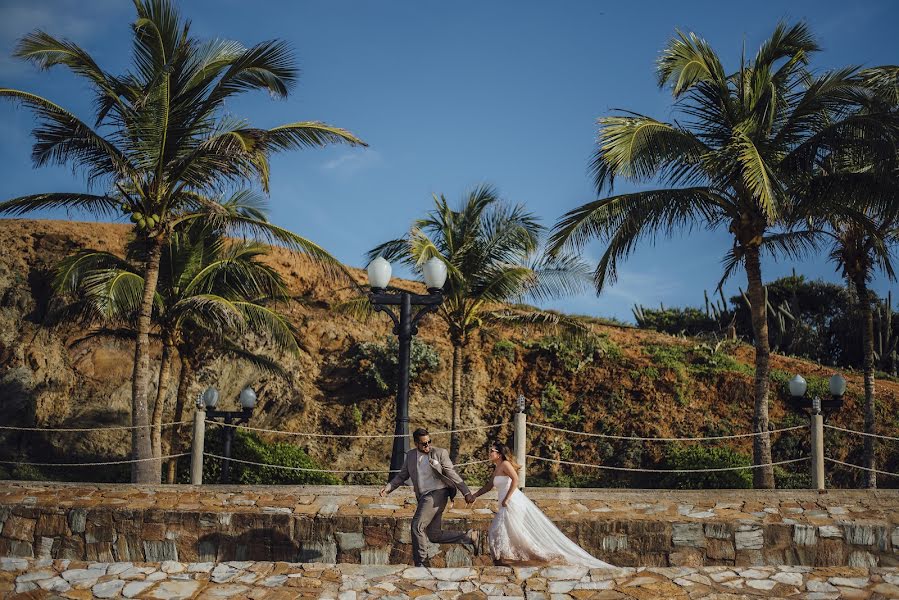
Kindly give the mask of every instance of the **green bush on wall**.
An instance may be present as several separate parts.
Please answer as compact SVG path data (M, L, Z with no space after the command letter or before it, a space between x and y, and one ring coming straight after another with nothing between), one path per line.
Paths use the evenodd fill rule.
M322 468L300 448L291 444L282 442L269 443L264 441L255 434L238 429L234 433L231 456L236 459L253 462L309 469ZM252 485L292 485L315 484L324 485L343 483L331 474L312 471L297 471L272 467L264 467L232 462L230 470L230 483ZM220 481L222 460L204 456L203 473L203 482L207 484L215 484ZM205 451L214 454L223 455L220 427L207 429L204 445ZM179 478L183 484L189 482L189 466L190 456L179 461Z
M672 444L666 448L662 468L671 470L680 469L686 470L723 468L743 466L749 466L751 462L749 457L724 447L709 447L701 445L686 445ZM664 475L660 481L659 487L675 489L714 489L751 488L752 484L751 468L742 470L696 473L673 473Z

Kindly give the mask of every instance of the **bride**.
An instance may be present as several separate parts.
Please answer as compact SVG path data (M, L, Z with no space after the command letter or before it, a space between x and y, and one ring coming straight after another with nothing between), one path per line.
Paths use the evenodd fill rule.
M508 447L498 442L493 442L488 456L495 466L492 478L473 495L477 498L486 493L496 486L498 493L498 510L488 530L488 542L494 561L503 563L533 562L584 566L595 568L609 568L613 566L595 558L565 536L545 515L539 508L518 489L517 467Z

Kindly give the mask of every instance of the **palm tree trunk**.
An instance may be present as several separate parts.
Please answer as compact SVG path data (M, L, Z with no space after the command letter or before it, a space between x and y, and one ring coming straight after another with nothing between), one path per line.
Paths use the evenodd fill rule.
M865 400L864 419L864 432L871 434L875 434L875 389L874 366L874 345L872 299L863 275L853 278L859 300L862 324L863 362ZM866 472L866 487L873 489L877 488L877 475L873 470L876 466L874 438L870 436L864 436L864 461L866 468L873 469Z
M460 410L461 404L462 382L463 347L462 344L454 341L453 346L452 379L452 405L451 428L452 430L450 444L450 457L453 462L457 461L460 448L460 438L459 433L455 431L458 427L460 420Z
M137 325L137 338L135 347L132 389L132 460L141 461L132 463L131 477L132 483L160 483L158 461L147 460L152 458L151 438L149 429L148 400L148 389L151 372L149 362L149 335L154 297L157 286L162 246L162 241L153 237L149 241L148 256L144 276L144 288Z
M180 371L176 398L176 402L173 421L179 423L183 420L185 407L192 374L190 362L183 353L179 353L180 357ZM172 428L170 444L170 452L172 455L181 453L182 425L174 425ZM167 467L166 482L170 484L174 484L176 480L177 464L178 458L173 458L168 461Z
M162 455L161 440L161 428L164 410L165 399L168 393L171 371L172 354L174 351L174 347L168 339L164 339L159 373L157 393L151 419L152 427L151 432L151 449L154 457L159 459ZM159 465L161 477L161 459Z
M768 464L772 463L768 410L769 365L770 353L766 308L761 272L758 246L748 245L745 249L745 266L747 275L748 293L751 305L750 310L754 337L755 355L755 367L753 432L759 434L753 437L753 460L755 465ZM754 488L774 489L773 467L767 466L753 469Z

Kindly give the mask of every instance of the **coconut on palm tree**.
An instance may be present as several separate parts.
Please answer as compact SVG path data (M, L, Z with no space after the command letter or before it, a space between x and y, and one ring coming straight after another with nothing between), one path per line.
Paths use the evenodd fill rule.
M462 402L462 368L465 348L473 332L482 326L500 322L556 325L565 320L556 314L520 306L511 306L507 303L529 297L539 299L552 298L581 291L588 280L588 269L569 256L546 261L539 256L540 237L544 230L534 215L520 206L511 206L502 202L493 187L485 185L473 189L463 200L458 210L453 210L444 196L434 197L435 208L425 218L415 221L407 236L383 243L368 253L369 260L381 256L388 260L398 259L417 269L433 256L446 263L448 275L444 288L444 300L437 313L447 326L453 349L452 372L451 429L458 429ZM451 435L450 453L453 460L457 460L460 446L459 435L454 431ZM577 323L565 321L568 326L579 327Z
M285 244L340 272L343 268L324 250L312 242L256 217L227 211L214 198L231 185L255 180L268 192L270 154L283 150L323 146L332 143L365 144L348 131L315 121L294 122L270 128L254 127L225 110L225 103L240 93L259 90L284 99L297 80L297 69L286 43L272 39L247 48L237 42L224 40L203 41L191 35L189 22L182 17L170 0L135 0L137 18L133 24L133 64L123 76L106 72L82 47L39 30L21 38L14 55L45 69L61 65L85 80L94 92L96 112L90 122L79 118L57 103L27 91L0 88L0 95L34 110L40 123L32 132L36 140L32 155L35 165L66 164L84 171L97 194L89 191L40 193L0 202L0 213L20 214L35 210L61 207L82 209L101 217L126 214L135 224L135 231L146 247L135 350L132 389L132 481L150 482L159 481L159 463L151 459L148 406L149 380L149 334L162 250L178 225L199 219Z
M153 315L153 335L160 340L162 349L156 397L152 410L151 442L153 457L162 457L161 424L169 388L172 362L179 361L181 374L176 392L175 422L183 419L184 401L191 371L190 360L194 351L192 341L199 335L217 350L251 360L269 372L281 372L273 361L246 350L238 340L251 332L269 341L275 350L296 353L299 349L294 328L270 303L287 297L286 286L278 273L258 259L268 254L268 247L255 242L228 241L217 231L205 224L196 223L175 231L163 249ZM83 250L61 261L57 268L53 286L57 294L76 299L65 311L91 322L98 321L104 325L96 334L120 333L123 329L133 338L143 282L140 267L143 263L144 245L135 242L124 260L111 253L94 250Z
M755 487L771 488L774 482L770 445L768 410L769 345L760 251L771 246L792 256L807 248L805 238L785 240L777 230L790 203L789 188L798 168L795 157L816 144L815 133L844 106L846 91L854 85L851 69L812 76L807 67L809 58L819 47L804 24L787 27L781 23L750 61L743 57L737 69L728 71L712 47L697 35L678 32L667 45L657 63L658 83L671 89L680 118L667 122L628 112L600 118L598 142L591 166L597 193L606 196L568 212L557 223L550 241L552 250L579 248L595 237L608 244L593 274L597 293L616 280L619 261L627 257L641 240L675 233L693 226L726 227L734 239L725 274L742 265L746 272L755 350L753 445ZM639 183L661 181L660 188L613 195L617 178ZM824 198L816 207L820 212L844 210L837 202Z

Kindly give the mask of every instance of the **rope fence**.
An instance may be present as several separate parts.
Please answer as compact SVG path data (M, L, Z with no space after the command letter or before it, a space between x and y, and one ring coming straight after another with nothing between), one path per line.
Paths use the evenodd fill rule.
M388 474L392 471L386 470L353 470L325 469L301 467L297 467L264 463L233 458L229 458L216 454L204 452L204 456L254 466L275 468L293 471L306 472L353 474ZM457 468L490 462L489 460L483 460L454 464Z
M206 419L205 423L211 425L240 429L257 432L305 437L324 438L380 439L403 437L407 437L406 435L398 434L329 434L314 432L300 432L268 429L230 423L224 423ZM511 424L508 422L503 422L490 425L476 426L451 430L445 430L429 432L429 435L447 434L499 428Z
M825 461L860 470L899 478L899 473L896 473L874 469L841 461L828 457L824 457Z
M773 429L766 431L714 436L656 437L620 435L571 430L543 423L527 422L522 412L516 415L514 423L510 421L453 429L431 431L430 435L438 435L495 430L513 424L515 428L515 438L526 439L526 426L573 436L636 442L708 442L752 438L763 435L778 434L810 429L807 424ZM899 477L897 473L865 467L822 456L822 452L813 445L812 456L767 463L742 466L692 469L665 469L615 466L576 462L527 454L523 445L516 444L516 456L523 465L524 459L575 467L624 472L682 474L728 472L765 468L810 461L819 473L817 480L819 489L823 489L823 462L827 462L846 467L893 477ZM99 427L21 427L0 425L0 430L81 433L104 431L125 431L148 428L182 426L193 422L195 435L198 425L202 429L208 425L276 435L315 438L346 439L393 439L407 436L399 434L335 434L306 431L289 431L222 422L204 418L206 413L199 411L194 419L163 423L159 425L127 425ZM389 474L390 470L330 469L271 464L229 457L203 451L201 438L199 447L190 452L150 458L76 463L29 462L0 459L0 464L7 465L45 467L78 467L120 465L193 456L191 467L192 480L196 472L196 460L202 466L202 457L259 467L265 467L298 472L311 472L341 474ZM899 437L875 434L819 423L817 431L819 436L824 429L889 441L899 441ZM455 464L456 469L489 463L491 460L476 460ZM813 421L812 431L814 439L815 425Z
M848 433L856 435L880 439L891 441L899 441L899 437L894 437L858 431L839 427L831 425L824 424L824 428Z
M136 463L177 458L190 455L190 452L170 455L140 459L127 459L112 461L73 463L61 463L27 462L0 460L0 464L9 464L22 466L61 467L105 466Z
M81 432L127 430L143 429L157 427L153 423L146 425L116 426L111 426L92 428L53 428L25 427L0 425L0 430L25 431L60 432ZM162 423L158 427L166 427L189 424L192 420L185 420L181 421Z
M559 432L597 438L636 441L666 442L675 441L709 441L753 437L768 434L772 434L792 431L802 429L807 429L808 426L802 425L759 432L721 436L693 437L650 437L628 436L594 433L570 430L537 423L532 423L528 422L528 427L532 427Z
M719 472L733 471L778 466L786 464L795 463L809 460L810 456L801 458L762 464L744 466L702 469L659 469L637 468L618 467L603 465L598 465L560 460L562 459L551 459L527 454L527 458L533 459L539 461L555 463L581 467L619 471L654 473L696 473Z

